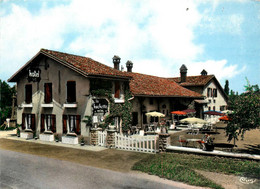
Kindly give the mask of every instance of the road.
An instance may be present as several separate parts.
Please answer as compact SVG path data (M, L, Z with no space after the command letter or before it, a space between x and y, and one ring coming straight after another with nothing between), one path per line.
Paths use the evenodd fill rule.
M104 169L96 168L61 160L54 159L27 154L4 150L0 150L0 188L20 188L24 189L41 188L49 188L53 189L68 188L85 188L97 189L106 188L106 189L113 188L128 188L142 188L146 189L171 188L177 189L179 187L172 186L157 180L153 180L133 174L127 173L122 173Z

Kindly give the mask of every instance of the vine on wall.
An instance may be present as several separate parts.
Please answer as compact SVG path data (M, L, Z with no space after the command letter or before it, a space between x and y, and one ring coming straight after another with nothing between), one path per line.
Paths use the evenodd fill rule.
M104 129L108 127L109 124L113 125L114 123L114 118L116 117L120 117L122 120L122 128L123 132L125 132L129 130L132 122L132 103L129 102L130 97L131 99L131 92L130 94L129 90L125 90L124 103L115 103L113 98L112 97L111 91L103 89L99 89L95 90L92 90L91 93L94 96L103 96L108 97L109 102L110 114L104 118L104 123L100 124L100 127Z

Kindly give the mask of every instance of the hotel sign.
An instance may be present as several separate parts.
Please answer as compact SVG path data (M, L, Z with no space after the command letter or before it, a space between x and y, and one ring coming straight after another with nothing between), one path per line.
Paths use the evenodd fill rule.
M29 68L28 71L28 81L30 82L31 81L35 82L39 82L41 79L40 75L41 77L41 70L38 68Z
M104 114L108 112L108 101L105 99L93 99L94 103L92 104L93 112L94 113L102 113Z

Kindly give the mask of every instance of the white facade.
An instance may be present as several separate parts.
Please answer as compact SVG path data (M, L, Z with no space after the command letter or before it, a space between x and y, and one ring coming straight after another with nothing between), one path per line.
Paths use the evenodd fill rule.
M211 80L204 88L202 95L205 96L205 100L208 101L208 104L204 106L204 111L214 110L217 111L221 111L226 110L227 104L227 102L225 98L225 94L223 94L223 90L220 89L216 83L215 80Z

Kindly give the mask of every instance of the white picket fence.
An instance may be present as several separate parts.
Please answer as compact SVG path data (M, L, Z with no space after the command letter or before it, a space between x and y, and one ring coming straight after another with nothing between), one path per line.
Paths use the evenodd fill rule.
M98 145L101 146L105 147L106 146L106 142L107 132L105 131L98 131Z
M116 133L115 134L115 147L119 149L133 151L145 152L152 153L156 153L157 151L157 136L134 136L136 137L130 136L126 136Z

